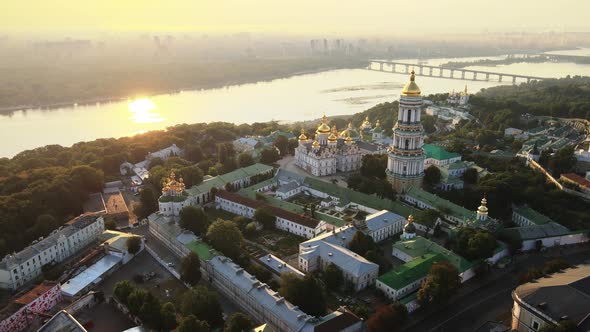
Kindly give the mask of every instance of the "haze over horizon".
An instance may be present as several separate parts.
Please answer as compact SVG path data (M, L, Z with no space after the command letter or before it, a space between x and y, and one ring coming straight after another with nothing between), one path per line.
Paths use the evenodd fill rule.
M531 0L511 1L507 0L489 1L450 0L446 1L427 0L415 3L413 10L408 10L409 3L399 0L376 0L348 2L333 0L316 1L310 0L291 1L257 0L194 1L190 0L131 0L123 1L107 0L83 4L74 0L56 0L50 1L26 0L17 2L13 1L4 4L0 17L0 31L7 33L31 33L35 34L62 33L117 32L156 31L222 33L244 32L280 33L297 35L322 34L417 37L428 34L473 34L487 32L581 32L590 31L587 14L590 9L590 3L573 0L552 1L546 0L539 1ZM563 14L564 9L569 10L568 15Z

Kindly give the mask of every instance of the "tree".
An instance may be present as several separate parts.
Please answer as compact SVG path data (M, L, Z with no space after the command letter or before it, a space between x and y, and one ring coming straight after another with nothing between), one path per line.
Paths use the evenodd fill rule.
M554 175L558 175L560 174L569 172L573 168L577 161L574 155L574 146L570 146L561 149L557 151L554 155L550 157L548 163L548 167L552 170Z
M115 285L113 293L115 298L120 302L123 304L127 305L128 298L131 293L135 290L135 286L128 280L124 280L119 282Z
M154 193L152 189L147 187L141 191L140 195L139 204L137 207L135 212L139 219L145 218L149 215L154 212L158 209L158 203Z
M279 292L281 294L290 302L300 307L305 312L314 316L320 316L324 314L326 309L326 302L325 291L321 284L310 274L306 275L305 277L301 278L292 273L282 273L281 278Z
M249 331L254 328L254 324L252 320L247 316L238 312L231 315L226 322L224 329L224 332L242 332Z
M373 154L367 154L362 157L362 163L360 171L361 175L371 178L375 178L384 179L386 175L385 170L387 166L387 158L388 158L386 154L381 154L377 155Z
M181 227L189 230L198 236L205 234L209 225L207 216L202 208L197 207L189 205L182 208L179 214L180 220L179 222Z
M280 155L279 154L275 148L268 148L261 151L260 162L264 164L269 164L269 165L274 163L280 159Z
M492 256L497 244L495 239L491 233L467 227L462 227L457 233L452 245L454 251L466 258L470 260L484 259Z
M467 183L472 184L476 184L478 179L478 174L477 169L473 168L469 168L464 172L463 176L463 180Z
M179 169L179 173L181 177L182 177L185 184L186 188L189 188L195 185L197 185L201 183L203 179L203 173L199 167L195 166L187 166Z
M440 183L441 179L441 173L439 168L434 165L430 165L424 172L424 181L427 185L432 186L436 185L436 184Z
M283 135L278 135L275 139L274 143L273 143L275 147L279 149L281 155L284 156L288 154L288 147L289 143L287 137Z
M372 238L366 235L362 231L357 230L353 236L349 245L349 249L354 252L364 257L366 253L371 250L376 250L376 246Z
M139 236L132 236L127 239L126 243L129 254L134 255L139 252L141 248L141 244L142 240Z
M157 329L161 323L161 317L160 315L162 308L160 301L150 292L146 292L144 297L138 314L137 314L144 324L155 329Z
M254 159L251 154L247 152L244 152L238 155L238 167L242 168L245 167L252 165L255 163Z
M134 289L129 295L127 298L127 301L126 305L132 315L138 315L141 309L145 299L147 296L148 292L142 289L134 288Z
M105 228L108 230L116 230L117 228L117 226L116 221L110 218L105 218Z
M344 279L343 274L341 269L333 263L330 263L325 269L324 273L324 277L323 279L329 289L333 290L337 290L342 284Z
M204 159L204 155L202 150L200 146L197 144L190 144L185 147L185 155L184 155L186 159L194 163L198 163Z
M238 227L233 222L220 219L217 220L208 227L207 238L214 248L220 251L229 257L235 259L239 257L241 253L241 245L243 238L242 234Z
M204 320L208 322L210 326L221 326L223 323L222 310L215 292L210 290L203 286L197 286L190 289L183 295L181 307L184 316L193 315L200 320Z
M292 139L290 139L288 143L288 153L293 154L294 154L295 149L298 147L299 143L298 139L294 138Z
M36 220L35 224L32 230L35 237L44 236L48 235L52 231L60 226L60 222L56 218L49 214L43 214L38 216Z
M176 331L179 332L209 332L209 324L205 321L198 320L195 315L188 315L182 319L181 323Z
M160 325L162 330L166 331L170 331L174 330L177 326L176 314L176 310L174 304L170 302L168 302L161 306L160 319Z
M181 277L181 280L187 283L192 286L196 285L199 281L201 277L200 264L200 260L197 254L196 255L193 251L181 259L181 269L180 273Z
M449 298L458 288L460 284L460 278L457 269L447 262L442 262L438 263L434 263L431 268L426 278L418 292L417 298L419 304L425 306L434 303L439 303Z
M420 212L416 217L418 223L427 227L432 228L434 227L438 219L441 218L441 214L438 210L432 209L427 209L420 211Z
M405 305L396 302L395 304L384 305L378 308L375 314L371 315L367 321L367 332L393 332L402 330L401 326L406 322L408 313Z
M267 207L258 207L253 215L253 219L258 222L262 224L265 229L272 229L275 227L276 217L271 213Z

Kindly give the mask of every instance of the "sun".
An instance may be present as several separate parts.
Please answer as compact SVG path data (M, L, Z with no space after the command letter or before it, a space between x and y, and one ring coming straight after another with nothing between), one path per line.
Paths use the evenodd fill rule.
M130 118L137 123L152 123L161 122L165 119L158 113L154 112L157 108L154 102L149 99L145 98L141 98L133 101L128 105L128 109L132 114Z

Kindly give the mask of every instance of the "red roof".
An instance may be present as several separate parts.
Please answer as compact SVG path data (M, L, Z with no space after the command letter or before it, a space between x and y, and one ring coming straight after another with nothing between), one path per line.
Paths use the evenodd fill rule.
M589 181L583 177L578 175L574 173L567 173L565 174L561 174L561 177L576 183L583 187L590 188L590 181Z
M59 283L48 281L44 281L44 282L36 286L31 290L25 294L15 300L14 303L25 305L29 304L42 295L57 285Z
M281 217L282 218L310 228L315 228L319 225L319 220L298 214L282 209L272 206L269 204L262 201L255 200L233 193L223 190L217 190L216 196L224 199L256 209L261 207L265 207L270 213L277 217Z

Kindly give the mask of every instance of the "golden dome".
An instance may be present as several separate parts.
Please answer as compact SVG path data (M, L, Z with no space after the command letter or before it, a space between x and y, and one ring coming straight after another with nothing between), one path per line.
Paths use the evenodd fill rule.
M299 137L297 138L301 141L303 141L307 140L307 136L305 135L305 131L302 127L301 129L301 133Z
M408 223L413 223L414 219L413 215L409 215L408 219Z
M319 142L316 140L314 140L313 144L312 142L312 147L315 148L319 148L320 146Z
M487 201L485 197L481 199L481 206L479 206L478 211L478 212L483 213L487 213L488 211L487 205L486 207Z
M331 134L329 135L328 140L331 141L337 141L338 137L338 134L336 126L334 125L332 128Z
M363 127L371 126L371 124L369 120L369 118L370 117L366 116L365 120L362 124Z
M410 82L407 83L402 90L402 95L405 96L420 96L421 92L420 88L418 86L415 82L415 73L413 69L410 76Z
M327 118L324 113L324 115L322 118L322 122L320 126L318 128L316 132L321 133L325 133L323 134L330 133L330 128L327 124Z

